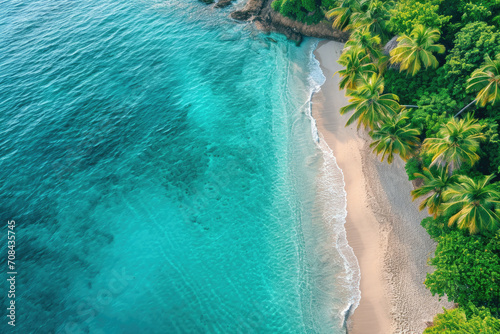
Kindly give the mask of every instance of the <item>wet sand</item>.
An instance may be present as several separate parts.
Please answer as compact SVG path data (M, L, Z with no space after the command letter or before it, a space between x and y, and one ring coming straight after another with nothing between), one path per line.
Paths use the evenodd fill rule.
M344 127L348 117L339 115L339 109L348 103L343 91L339 91L338 86L339 77L333 74L341 68L336 62L343 48L343 43L329 41L320 43L315 52L316 57L320 62L326 81L319 92L313 97L313 115L316 120L320 135L332 150L340 167L343 171L347 197L347 216L346 221L347 239L359 262L361 273L361 302L349 320L350 334L422 333L435 314L441 312L443 307L451 307L450 303L432 296L423 283L426 275L432 268L427 265L427 260L434 252L435 244L419 223L427 214L418 210L418 202L412 202L410 194L412 187L404 169L404 162L398 158L390 165L378 159L369 147L369 136L363 129L357 130L355 125Z

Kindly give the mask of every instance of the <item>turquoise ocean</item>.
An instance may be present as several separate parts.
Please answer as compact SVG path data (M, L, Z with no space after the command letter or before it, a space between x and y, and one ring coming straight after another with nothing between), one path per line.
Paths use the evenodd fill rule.
M345 196L342 174L328 148L319 142L309 100L324 79L312 52L320 40L306 39L299 48L279 34L264 35L249 24L235 22L228 17L230 9L218 10L194 0L87 0L0 0L0 205L3 221L0 254L6 254L7 220L16 220L17 243L16 328L9 327L4 312L0 332L27 333L345 333L344 319L359 301L357 262L344 238ZM5 269L0 299L3 310L8 305ZM0 257L1 268L6 268L6 255Z

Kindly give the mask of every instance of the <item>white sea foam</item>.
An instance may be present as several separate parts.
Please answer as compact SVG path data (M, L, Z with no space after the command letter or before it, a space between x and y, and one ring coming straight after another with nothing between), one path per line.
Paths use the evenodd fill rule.
M343 279L351 295L345 298L345 305L342 311L342 318L345 320L342 326L346 326L345 322L358 306L361 298L360 283L360 269L358 261L351 246L348 243L346 235L345 225L347 213L347 195L345 189L344 175L337 163L333 152L319 132L317 126L316 121L312 114L313 97L315 93L319 92L326 79L321 69L319 61L315 57L314 52L320 40L316 40L314 43L310 43L310 48L306 51L310 54L309 71L309 80L310 91L309 108L306 109L306 113L311 121L311 129L313 138L319 148L323 154L324 161L321 167L318 181L320 192L319 197L322 203L322 217L326 225L331 227L336 239L335 246L343 260L344 270L340 275Z

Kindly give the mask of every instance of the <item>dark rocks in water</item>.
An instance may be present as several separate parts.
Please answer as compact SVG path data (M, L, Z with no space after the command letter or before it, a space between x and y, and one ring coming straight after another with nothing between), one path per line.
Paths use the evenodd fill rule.
M308 25L283 16L271 8L272 0L248 0L244 8L231 13L230 17L236 20L243 21L249 20L254 22L257 28L265 33L273 31L283 34L290 40L295 41L299 46L304 36L308 36L329 39L344 42L348 39L349 34L333 28L329 22L323 22L313 25Z
M215 8L223 8L228 6L231 5L231 4L233 0L220 0L215 4ZM214 0L198 0L206 4L212 4L216 1Z
M265 0L248 0L248 1L242 10L238 10L230 14L230 17L236 20L243 21L249 20L251 17L256 16L258 15L263 7L264 6Z
M297 46L301 46L299 45L301 44L303 39L303 35L295 30L286 26L272 24L268 27L269 31L274 31L282 34L286 36L288 40L295 41Z
M241 21L245 21L249 19L252 15L248 12L243 10L237 10L239 11L232 12L230 15L230 17L236 20Z
M215 6L217 8L223 8L228 6L231 5L231 4L233 0L219 0Z
M284 35L291 41L295 41L297 46L301 44L303 37L302 35L296 28L281 24L275 21L271 13L267 11L267 13L256 18L254 22L255 22L258 29L267 32L275 31Z

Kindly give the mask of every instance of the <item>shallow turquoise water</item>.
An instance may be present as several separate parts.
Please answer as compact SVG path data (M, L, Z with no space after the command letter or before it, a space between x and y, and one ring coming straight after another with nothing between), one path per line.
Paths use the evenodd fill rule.
M315 144L306 112L311 91L311 53L317 41L307 40L299 49L279 36L271 36L277 43L246 25L236 24L227 18L228 11L216 11L195 1L96 1L44 0L25 2L0 0L0 131L2 194L0 205L5 219L17 220L19 257L17 333L342 333L342 313L350 298L335 280L324 279L342 272L342 261L326 266L316 253L315 236L326 232L313 226L317 216L316 181L322 160L321 152Z

